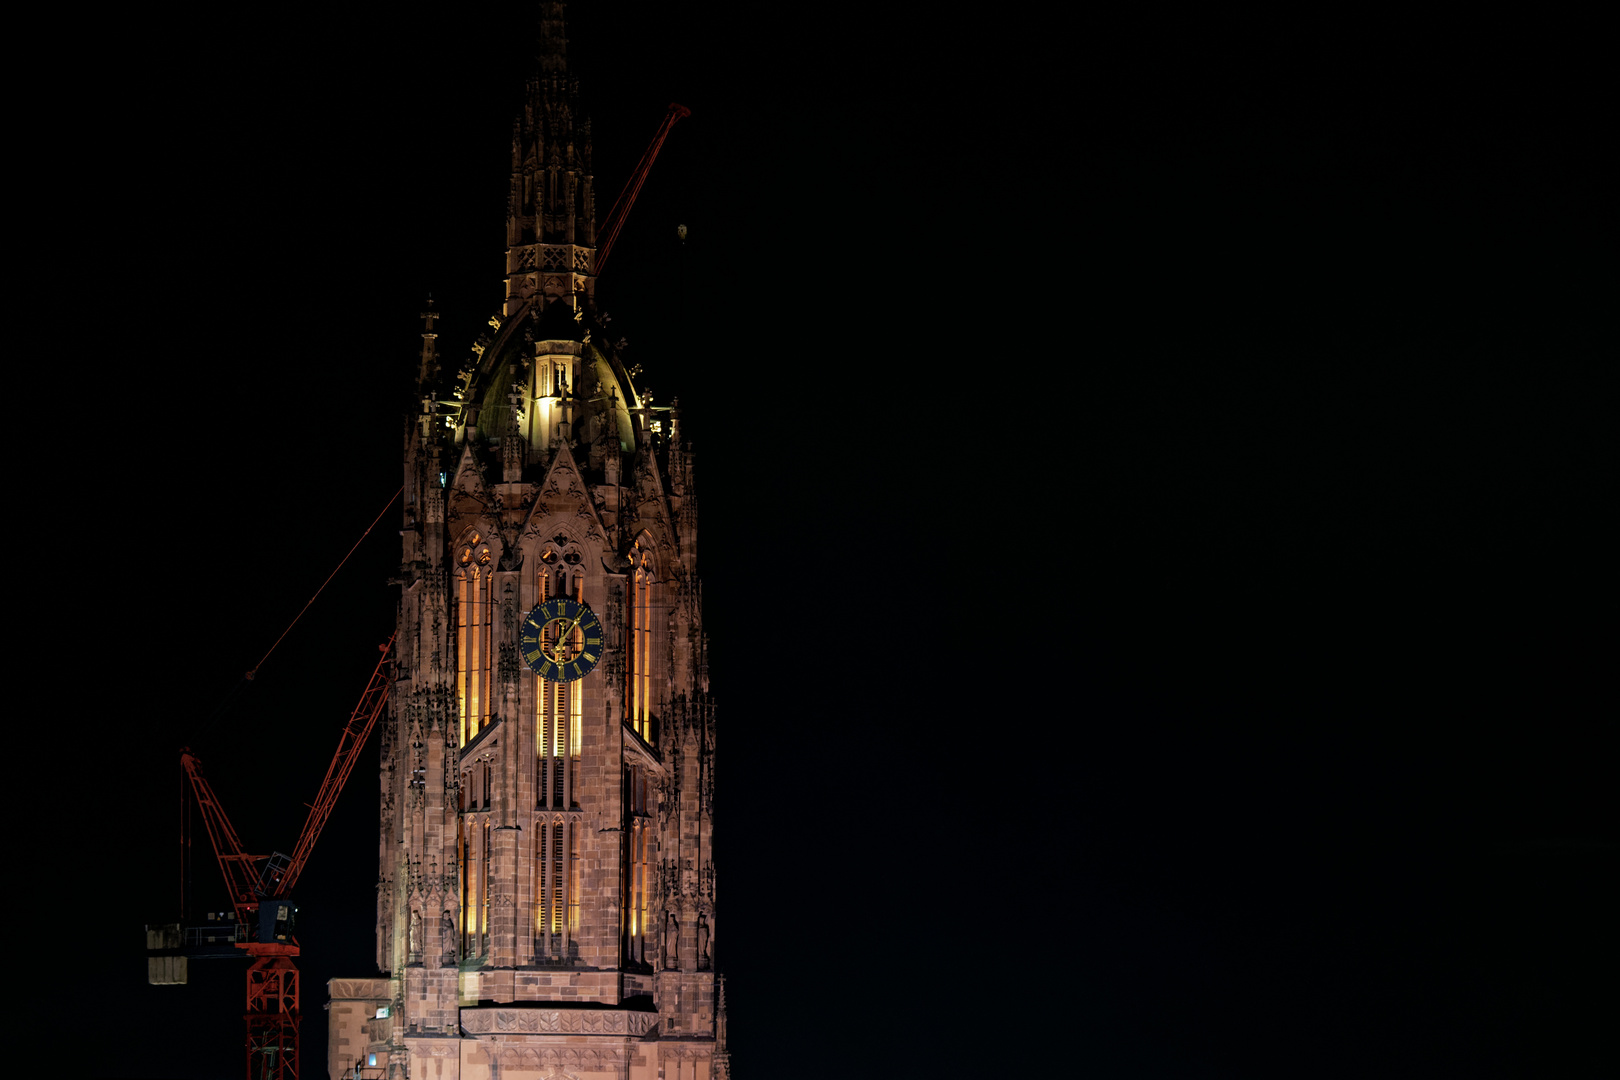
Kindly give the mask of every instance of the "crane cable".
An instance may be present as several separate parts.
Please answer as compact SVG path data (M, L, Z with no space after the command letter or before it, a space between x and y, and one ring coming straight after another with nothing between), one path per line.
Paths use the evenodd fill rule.
M403 492L403 485L393 495L377 516L309 600L255 666L245 673L245 680L251 682L258 671L281 642L318 597L325 587L339 571Z

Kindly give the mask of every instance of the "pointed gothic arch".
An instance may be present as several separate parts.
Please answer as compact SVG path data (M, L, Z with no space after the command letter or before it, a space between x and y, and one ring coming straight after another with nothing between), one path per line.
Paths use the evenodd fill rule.
M537 814L532 829L534 850L532 856L534 918L533 922L535 962L542 964L565 962L578 954L576 940L580 930L581 874L581 830L584 826L579 814L553 813Z
M492 722L496 710L494 678L496 600L491 585L494 572L500 566L501 543L497 534L481 520L463 529L452 548L452 577L456 667L455 676L459 746L465 746Z
M548 538L535 540L525 547L532 550L532 557L525 557L525 564L534 564L532 585L535 604L559 595L582 599L586 577L592 563L591 552L582 537L575 535L575 530L560 524Z
M628 553L626 612L626 659L625 722L648 744L654 743L654 670L657 665L656 614L661 608L662 586L658 545L650 532L644 529L631 544Z
M542 679L535 681L535 805L537 809L569 809L578 805L579 770L583 740L584 683L580 681L554 682ZM586 598L587 581L600 560L598 546L574 521L558 517L542 522L549 529L531 529L524 542L526 568L523 589L535 604L564 595L583 602Z

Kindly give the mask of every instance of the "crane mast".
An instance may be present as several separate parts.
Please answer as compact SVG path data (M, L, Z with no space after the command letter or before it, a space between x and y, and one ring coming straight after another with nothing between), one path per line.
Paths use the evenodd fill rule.
M294 959L301 953L294 933L297 909L290 896L372 730L387 705L394 636L379 648L382 655L349 718L290 857L277 851L268 856L247 853L218 796L203 773L200 759L188 747L181 751L181 762L229 893L236 922L228 936L218 928L161 927L159 951L174 957L244 955L250 960L246 978L246 1074L249 1080L299 1080L300 976ZM154 930L148 927L149 947Z

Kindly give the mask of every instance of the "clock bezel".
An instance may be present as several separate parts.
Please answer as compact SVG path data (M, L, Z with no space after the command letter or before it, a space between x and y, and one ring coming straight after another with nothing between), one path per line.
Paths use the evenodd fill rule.
M524 618L519 635L519 652L526 665L541 678L553 682L573 682L585 677L598 666L605 652L606 636L599 619L587 603L568 597L554 597L540 602ZM573 659L561 664L546 656L541 644L542 635L546 626L559 621L575 622L582 635L581 651ZM597 647L594 656L590 650L593 644Z

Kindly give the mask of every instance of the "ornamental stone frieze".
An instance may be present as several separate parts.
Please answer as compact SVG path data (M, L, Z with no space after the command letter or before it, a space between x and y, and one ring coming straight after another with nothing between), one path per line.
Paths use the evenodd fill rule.
M628 1065L634 1055L620 1048L542 1047L508 1047L500 1048L496 1057L501 1068L534 1071L543 1068L550 1068L541 1080L581 1080L573 1070L583 1072L603 1072L619 1070Z
M384 978L334 979L329 982L330 995L332 999L390 999L389 978Z
M535 244L512 248L511 255L511 276L516 276L523 271L570 271L586 274L591 274L593 248L570 244Z
M470 1035L509 1034L561 1034L641 1037L656 1026L658 1018L655 1013L614 1009L582 1009L470 1007L461 1009L461 1030Z
M434 1058L458 1058L460 1054L459 1042L453 1039L447 1039L441 1036L420 1036L407 1033L404 1038L412 1053L420 1056Z

